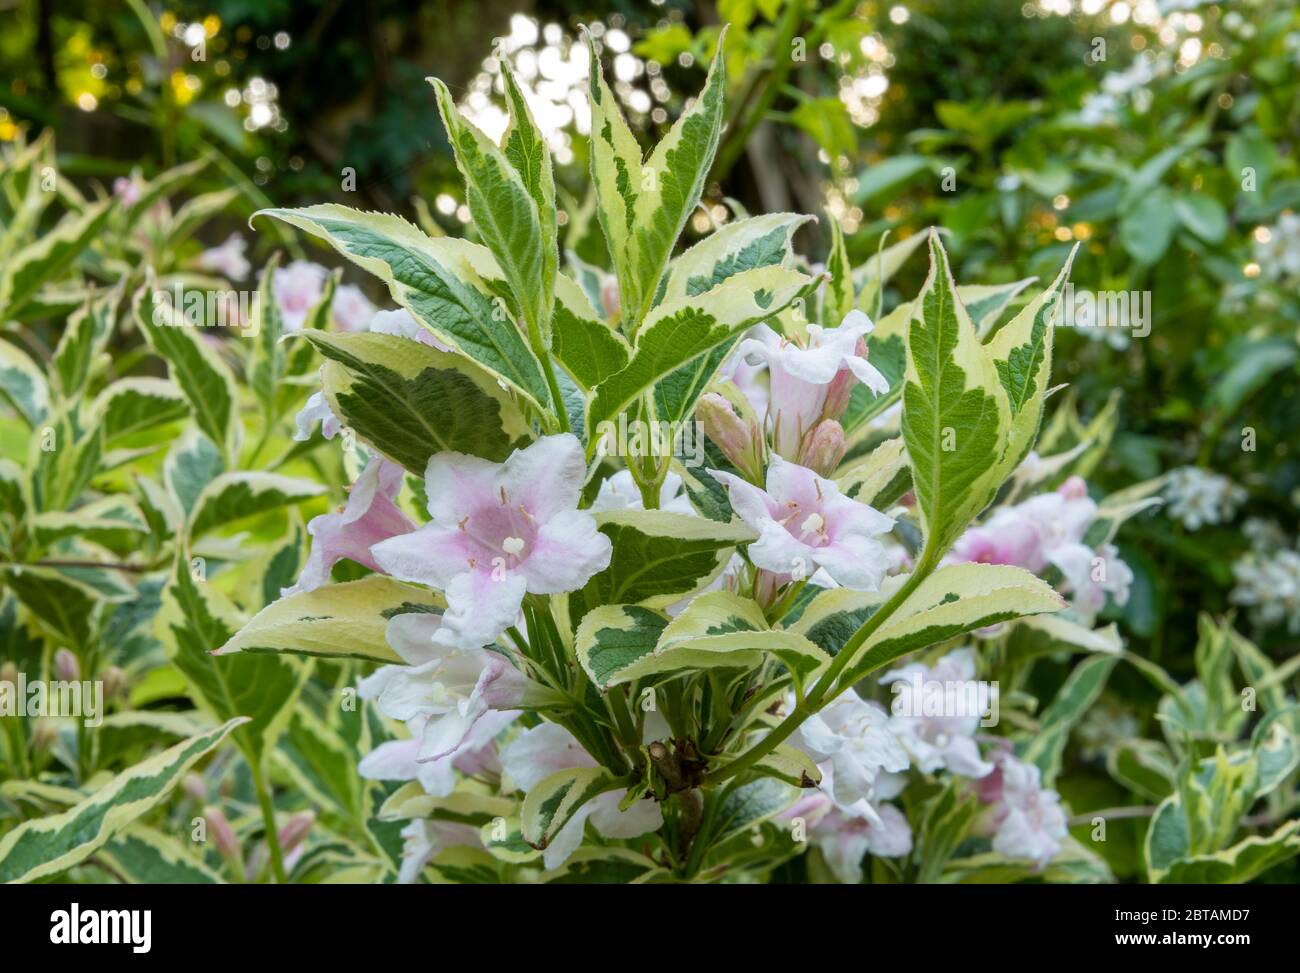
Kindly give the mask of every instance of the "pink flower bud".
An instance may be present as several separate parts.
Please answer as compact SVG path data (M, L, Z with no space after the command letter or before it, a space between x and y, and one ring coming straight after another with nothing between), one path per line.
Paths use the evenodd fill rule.
M799 464L808 468L823 476L830 477L842 459L847 448L843 429L839 422L833 419L827 419L820 422L805 435L801 443L798 460Z
M855 374L848 367L841 367L827 386L826 397L822 412L822 418L838 420L843 416L849 405L852 393L859 380ZM866 358L867 350L865 339L859 337L854 353L857 357Z
M207 796L207 787L202 777L196 773L188 773L182 780L182 788L189 797L197 802L203 802Z
M282 825L277 833L282 852L287 854L299 846L306 837L314 823L316 815L314 811L307 811L294 814Z
M621 312L621 301L618 281L612 276L605 281L601 288L600 294L602 309L607 318L616 318Z
M761 440L736 412L729 401L718 393L711 392L701 396L697 406L697 416L709 438L738 469L754 482L760 482L761 462L760 458Z
M1079 475L1072 475L1060 486L1059 491L1067 500L1077 500L1085 498L1087 494L1086 482Z
M80 679L80 665L76 656L69 649L61 648L55 654L53 664L55 673L60 680L69 681L76 681Z
M207 827L212 836L214 844L218 851L224 858L238 860L242 859L242 851L240 842L229 821L222 811L213 805L204 809L204 816Z

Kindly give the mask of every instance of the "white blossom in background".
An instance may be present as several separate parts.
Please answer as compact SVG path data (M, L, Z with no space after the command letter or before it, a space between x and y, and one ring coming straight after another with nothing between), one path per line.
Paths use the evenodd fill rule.
M1230 521L1247 498L1245 490L1223 475L1194 467L1184 467L1172 471L1168 476L1165 488L1169 513L1189 530L1196 530L1205 525L1214 525Z
M1247 607L1256 623L1262 626L1285 624L1291 634L1300 634L1300 553L1293 549L1283 549L1269 553L1251 552L1235 563L1233 568L1236 584L1229 596L1233 603Z
M1261 276L1267 280L1278 281L1300 278L1300 215L1284 211L1273 226L1259 226L1253 233L1255 262L1259 265Z

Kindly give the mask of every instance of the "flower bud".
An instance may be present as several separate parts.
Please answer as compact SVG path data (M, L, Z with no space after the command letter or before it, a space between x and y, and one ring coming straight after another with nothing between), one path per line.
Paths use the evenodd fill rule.
M215 846L220 854L225 858L239 860L242 856L242 850L239 840L226 816L220 809L214 806L210 806L204 809L204 816L207 827L212 836Z
M282 852L287 854L299 846L305 839L315 821L315 811L306 811L293 814L278 830L277 835Z
M604 282L601 288L600 295L602 307L606 318L612 319L618 316L621 310L621 302L618 281L612 276Z
M1087 494L1086 482L1079 475L1072 475L1060 486L1059 491L1067 500L1077 500L1085 498Z
M798 459L799 464L825 477L829 477L838 466L846 451L847 447L843 429L839 422L833 419L827 419L820 422L805 435L801 443Z
M126 678L125 673L119 666L111 666L103 672L101 678L103 685L104 697L106 701L110 701L125 693L126 685Z
M748 425L735 411L731 403L723 396L714 391L701 396L697 406L697 416L709 438L738 469L752 482L761 483L760 438L753 427Z
M191 772L185 775L182 780L182 788L189 797L197 802L203 802L207 796L207 788L203 779L199 774Z
M849 368L841 367L826 388L826 396L822 411L822 419L840 419L848 409L853 391L859 380ZM867 352L865 339L859 338L854 353L857 357L866 358Z
M53 664L55 674L60 680L69 681L76 681L80 679L80 664L76 656L69 649L61 648L55 653Z

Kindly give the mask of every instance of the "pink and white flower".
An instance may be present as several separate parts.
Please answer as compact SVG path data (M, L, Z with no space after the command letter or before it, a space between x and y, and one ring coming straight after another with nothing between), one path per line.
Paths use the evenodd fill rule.
M327 440L332 440L342 427L341 421L333 412L323 391L317 391L310 396L304 406L295 416L295 432L293 437L294 441L303 442L310 440L314 427L320 422L322 437Z
M478 829L466 824L436 820L413 820L399 833L403 839L402 859L398 879L399 884L414 884L430 861L445 849L458 846L482 847Z
M866 360L864 338L875 327L864 312L854 310L847 315L839 327L826 329L816 325L808 325L806 339L801 343L779 336L769 328L756 329L757 336L744 339L738 347L738 354L751 364L766 363L769 371L768 418L772 425L775 451L788 459L797 458L803 437L822 419L837 419L844 413L853 384L860 381L878 395L888 392L888 380Z
M782 816L787 819L802 818L806 821L808 841L820 850L828 866L839 881L845 884L859 884L862 880L862 859L868 853L880 857L902 857L910 853L913 845L910 825L905 815L893 804L880 805L874 818L849 814L836 807L828 796L819 790L804 796Z
M353 486L347 503L340 511L317 516L308 523L307 531L314 539L308 561L296 585L283 590L282 595L314 590L327 583L333 566L341 559L348 558L374 570L381 570L371 552L371 547L380 541L414 530L415 524L397 507L394 500L400 488L404 472L401 467L379 456L373 456Z
M276 271L273 278L273 292L281 314L284 330L288 332L301 330L309 313L322 297L327 273L325 268L309 261L297 260Z
M334 321L342 331L359 332L367 329L376 312L375 308L359 287L350 284L338 286L335 291L331 306L331 313Z
M637 800L626 811L619 808L626 791L609 791L585 803L550 841L543 854L543 863L547 869L554 869L563 864L581 843L585 824L588 819L600 834L611 839L633 838L656 830L662 826L663 820L658 804L650 799ZM563 770L599 766L569 731L557 724L543 723L525 731L501 749L502 766L511 780L525 794L546 777Z
M774 455L767 470L766 491L732 474L710 470L711 474L727 487L733 510L760 535L748 548L749 559L757 566L777 574L807 577L820 567L839 585L857 590L876 591L891 564L890 554L877 537L892 530L893 520L867 505L841 495L835 483L803 467Z
M375 312L369 321L368 328L371 333L389 334L420 342L445 352L452 352L452 348L437 340L431 332L417 321L405 308Z
M438 614L404 613L389 620L385 633L387 642L406 664L383 666L360 682L361 698L373 699L385 717L406 723L417 745L412 756L411 741L396 741L382 745L363 760L363 774L399 767L405 775L412 760L417 764L454 760L465 752L476 751L493 739L525 703L538 701L546 689L535 686L500 653L480 648L467 649L449 648L434 641L443 619ZM487 722L488 737L475 732L491 711L510 714Z
M1031 860L1039 870L1058 855L1068 832L1068 823L1056 791L1041 787L1041 775L1038 766L1019 760L1006 750L998 750L991 755L996 770L978 782L976 791L982 801L991 805L989 816L983 823L984 830L993 832L993 849L1007 858Z
M244 281L252 267L245 255L247 243L238 233L232 233L220 246L205 250L197 259L197 265L200 269L218 274L231 281Z
M448 607L434 641L451 647L474 648L492 643L517 619L525 593L556 594L575 590L610 563L611 540L597 530L592 514L577 509L586 472L582 445L570 434L544 437L500 464L451 451L430 457L425 476L431 522L415 531L374 544L371 554L384 571L399 579L429 585L445 591Z

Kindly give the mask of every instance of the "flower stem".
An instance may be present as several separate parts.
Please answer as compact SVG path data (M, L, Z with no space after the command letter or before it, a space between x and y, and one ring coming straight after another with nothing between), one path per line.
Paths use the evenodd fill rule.
M249 764L255 789L263 818L265 835L270 857L272 872L278 884L286 884L287 880L271 796L260 760L252 760Z

